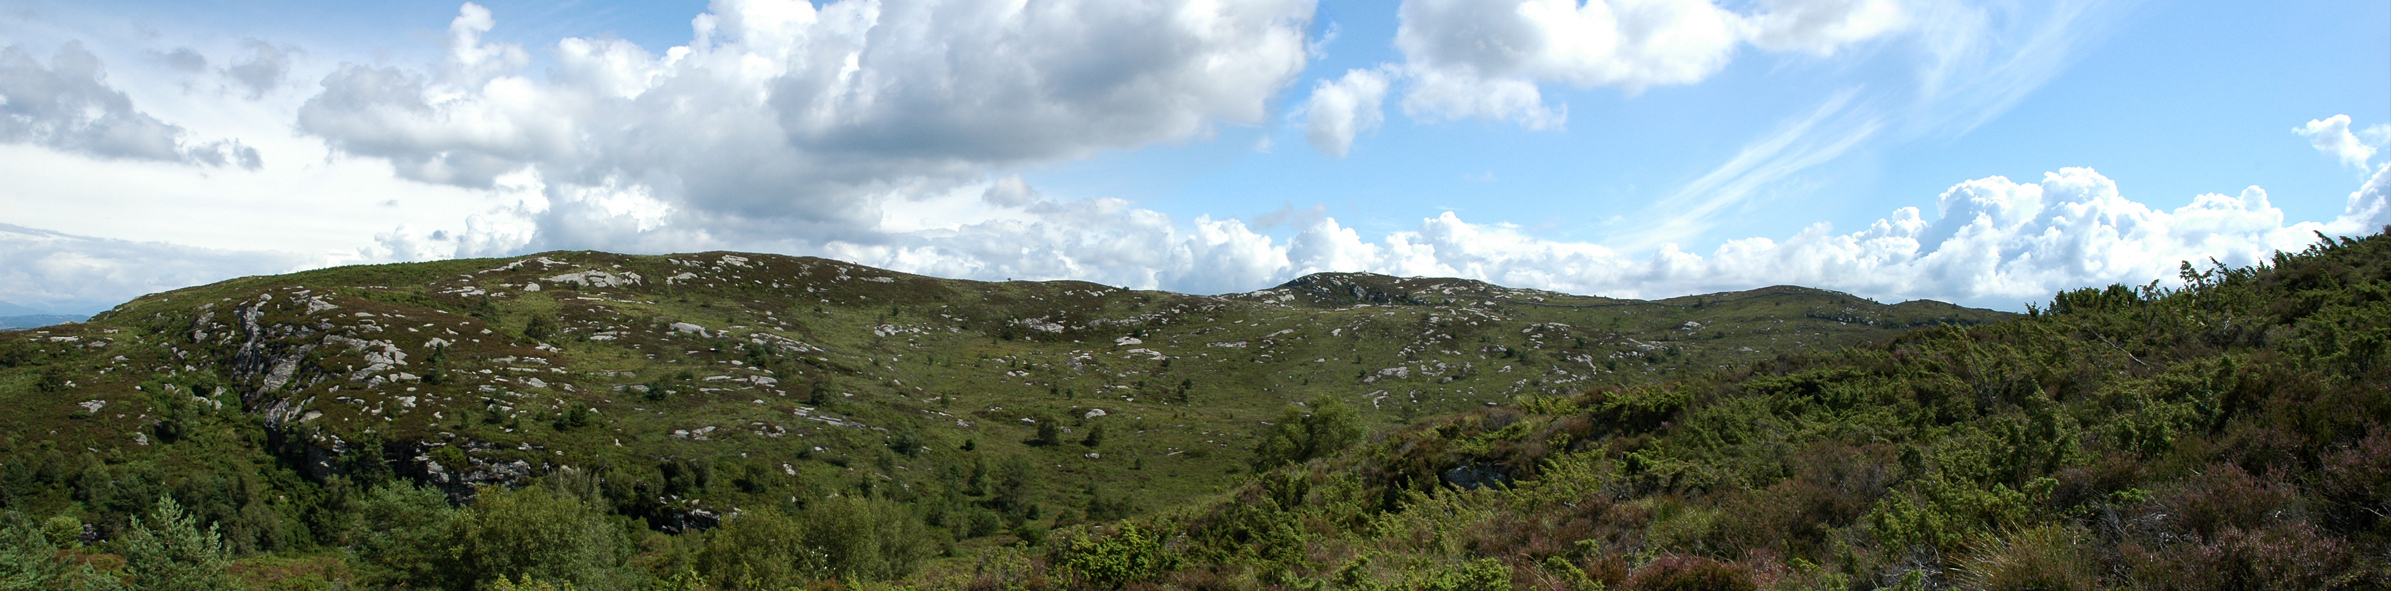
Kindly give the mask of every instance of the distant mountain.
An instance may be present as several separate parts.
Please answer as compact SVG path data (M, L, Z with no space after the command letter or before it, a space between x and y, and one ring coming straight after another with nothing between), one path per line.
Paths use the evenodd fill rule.
M41 310L19 305L4 301L0 301L0 317L26 316L48 314L48 311Z
M76 315L42 314L29 314L24 315L0 316L0 330L22 330L75 322L83 322L88 316Z

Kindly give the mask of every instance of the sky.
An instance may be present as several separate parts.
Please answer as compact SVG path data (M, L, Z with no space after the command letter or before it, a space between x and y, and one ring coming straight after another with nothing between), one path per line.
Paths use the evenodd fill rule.
M2292 0L2266 3L2081 0L744 0L692 1L498 0L478 3L0 1L0 311L91 314L147 293L253 275L341 265L505 256L564 249L654 254L722 250L821 256L944 278L1070 280L1208 294L1257 290L1323 270L1466 278L1579 294L1652 298L1793 284L1842 291L1886 302L1927 299L2016 311L2068 288L2173 281L2181 263L2253 265L2326 236L2372 235L2391 223L2391 5L2377 0Z

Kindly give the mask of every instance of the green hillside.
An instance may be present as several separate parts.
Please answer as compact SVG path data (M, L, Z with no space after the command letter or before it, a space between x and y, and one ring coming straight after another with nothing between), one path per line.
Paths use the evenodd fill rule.
M1330 456L1267 473L1214 500L1160 515L1071 533L1071 540L1024 556L1023 574L1050 588L1109 588L1123 584L1200 589L2391 589L2391 254L2391 235L2323 243L2255 269L2183 269L2183 289L2114 287L2065 292L2030 316L1982 326L1925 328L1882 343L1785 355L1725 371L1587 391L1428 419ZM937 585L991 578L957 571Z
M108 576L132 577L142 564L127 544L160 528L159 499L170 498L221 533L240 580L259 585L487 585L495 573L549 573L594 588L632 588L695 573L724 588L755 588L720 573L749 572L752 581L943 576L1005 555L1025 559L1083 527L1239 494L1290 405L1333 403L1349 410L1359 431L1386 434L1422 418L1516 413L1576 394L1700 378L1793 354L1881 342L1917 327L1984 324L2010 315L1923 301L1886 306L1835 292L1786 287L1649 302L1575 296L1455 280L1324 273L1253 293L1197 296L1070 282L970 282L909 275L822 259L723 253L659 256L558 252L517 258L353 267L236 280L143 297L81 323L0 334L0 497L19 548L38 537ZM570 507L546 518L595 527L574 536L604 538L576 570L528 570L461 554L472 518L495 519L502 507ZM725 540L776 521L802 530L834 519L863 519L854 528L908 532L850 555L817 550L786 575L726 565ZM396 565L386 544L409 535L446 536L451 555Z

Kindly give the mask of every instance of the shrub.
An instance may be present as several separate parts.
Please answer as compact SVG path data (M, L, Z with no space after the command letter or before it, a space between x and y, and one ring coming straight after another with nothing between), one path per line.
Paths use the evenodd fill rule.
M998 510L1017 516L1028 509L1031 481L1036 475L1035 469L1027 458L1020 456L1008 456L998 463L991 480L990 503Z
M1059 423L1052 417L1042 417L1035 418L1035 435L1028 443L1034 446L1053 446L1061 443L1061 433Z
M801 519L807 546L821 556L821 574L832 577L884 580L902 577L913 572L931 549L922 526L907 510L891 501L851 497L824 499L807 508Z
M697 569L725 590L762 589L786 589L812 581L821 570L823 557L806 544L804 528L778 511L768 507L744 512L727 520L708 534L705 545L697 557Z
M119 579L96 571L88 561L76 560L73 553L61 553L57 544L68 544L67 538L46 533L47 527L36 527L20 514L9 512L0 516L0 591L48 591L66 589L78 591L120 591L126 588Z
M2277 478L2259 479L2231 463L2219 463L2188 479L2164 498L2164 505L2173 509L2170 524L2196 535L2213 536L2226 528L2251 528L2278 517L2291 506L2297 494Z
M28 365L41 358L43 351L38 347L25 342L12 339L0 341L0 368L10 368Z
M1142 531L1133 524L1125 524L1115 534L1101 538L1074 537L1067 548L1060 549L1053 561L1063 569L1098 587L1117 589L1131 582L1146 580L1172 567L1171 556L1164 552L1159 538Z
M1747 568L1705 557L1694 557L1671 555L1655 560L1636 570L1629 577L1627 588L1636 591L1757 591L1758 587Z
M62 391L69 387L71 380L76 374L75 370L62 362L53 362L42 367L37 375L35 386L38 391L44 393L53 393Z
M622 589L627 539L596 510L580 499L535 486L514 490L492 487L479 489L475 505L451 518L440 536L442 552L434 558L444 587L462 591L496 578L529 576L599 590Z
M555 335L561 330L560 324L554 316L544 313L538 313L530 317L524 329L524 336L534 340L546 340Z
M448 359L449 347L445 345L434 345L427 359L427 367L421 379L426 384L438 385L446 383L449 378Z
M2123 561L2130 566L2138 587L2150 589L2200 591L2204 590L2380 588L2379 573L2369 586L2347 579L2354 578L2354 558L2347 542L2328 536L2307 523L2280 523L2257 529L2228 528L2210 537L2194 537L2185 542L2148 550L2133 544L2122 548Z
M1987 591L2057 591L2094 589L2098 581L2093 565L2082 554L2077 533L2057 526L2045 526L2026 530L1979 544L1959 563L1957 580L1963 588Z
M2366 438L2347 447L2327 453L2322 459L2320 493L2331 505L2331 510L2321 512L2330 525L2345 532L2357 532L2373 530L2385 523L2385 515L2391 515L2391 433L2380 427L2374 427Z
M886 442L887 447L891 450L907 457L915 457L920 454L924 445L924 440L918 431L905 427L899 427L892 430Z
M1481 559L1458 564L1448 568L1413 576L1408 587L1422 591L1510 591L1513 587L1510 568L1495 559Z
M524 575L513 582L503 577L499 578L485 588L489 591L578 591L576 586L569 581L559 582L554 582L538 579L529 575Z

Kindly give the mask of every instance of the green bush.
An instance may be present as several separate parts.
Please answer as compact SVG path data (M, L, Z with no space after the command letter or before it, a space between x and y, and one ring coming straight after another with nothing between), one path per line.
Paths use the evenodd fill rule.
M1454 565L1448 568L1432 571L1414 576L1407 587L1421 591L1509 591L1514 588L1511 576L1511 569L1495 559L1480 559Z
M1118 589L1129 583L1146 580L1172 567L1171 555L1164 552L1160 539L1141 530L1135 524L1123 524L1118 532L1101 538L1074 537L1067 547L1059 549L1052 562L1086 582L1102 588Z
M726 520L707 534L705 545L698 554L696 568L707 580L716 582L725 590L780 589L800 586L818 579L827 558L808 544L805 528L779 511L767 507L743 512Z
M1363 427L1356 412L1336 397L1324 395L1309 402L1310 411L1297 407L1287 408L1256 448L1250 465L1258 472L1288 464L1304 462L1340 451L1359 441L1363 433Z
M628 586L627 557L628 541L621 530L608 522L598 510L581 500L537 485L513 490L495 487L479 488L475 504L451 518L440 535L440 553L433 559L443 587L457 591L467 591L498 578L530 576L598 591L622 590Z
M576 586L569 581L559 582L554 582L538 579L528 575L524 575L515 580L511 580L501 577L485 587L489 591L578 591Z
M68 387L72 379L78 372L67 363L59 362L53 362L42 367L37 375L35 387L41 393L53 393L63 391Z
M1027 443L1034 446L1049 446L1058 445L1062 442L1059 422L1051 416L1042 416L1035 418L1035 435Z
M61 552L60 544L72 544L65 538L47 533L47 527L37 527L19 513L9 512L0 516L0 591L118 591L126 589L118 578L95 571L90 564L76 559L73 553Z
M787 589L829 579L888 580L911 574L933 549L921 524L901 506L891 501L850 497L822 499L791 517L768 507L744 512L728 520L710 534L697 559L697 570L724 589Z
M533 314L527 321L524 330L524 336L534 340L546 340L559 333L561 327L557 319L552 315L544 313Z
M904 507L892 501L848 496L825 499L812 504L801 515L807 545L822 556L822 574L832 577L886 580L911 574L932 548L919 521Z
M360 582L377 586L433 587L441 583L440 567L442 544L448 541L446 530L459 511L449 505L444 495L435 489L418 487L401 482L391 482L371 489L355 498L342 516L345 521L340 537L352 554L349 563Z

